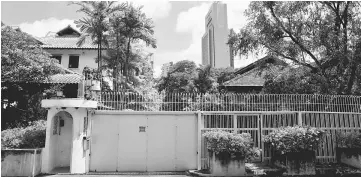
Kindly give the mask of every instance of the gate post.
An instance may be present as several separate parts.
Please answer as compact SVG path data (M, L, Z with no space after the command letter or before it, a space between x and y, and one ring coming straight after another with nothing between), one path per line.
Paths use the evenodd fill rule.
M199 110L197 113L198 118L197 116L197 120L198 126L197 131L198 141L197 158L197 169L200 170L201 170L202 157L201 153L202 155L202 141L201 137L202 139L201 133L203 132L201 132L204 127L202 119L202 114Z
M298 125L301 126L303 125L302 118L302 112L298 112Z
M262 163L264 160L265 153L264 150L263 135L263 114L259 114L258 117L258 123L259 127L258 125L259 129L258 127L259 134L258 132L259 137L258 135L259 148L262 150L260 156L261 154L261 159L260 159Z
M237 124L237 116L235 113L233 116L233 123L234 133L237 133L237 127L238 129Z

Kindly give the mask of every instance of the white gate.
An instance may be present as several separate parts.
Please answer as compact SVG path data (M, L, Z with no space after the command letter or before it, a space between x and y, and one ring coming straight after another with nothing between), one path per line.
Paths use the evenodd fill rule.
M197 123L195 114L165 115L123 114L114 114L110 115L100 114L96 114L92 119L91 147L90 166L90 171L102 172L107 171L111 172L116 171L181 171L197 168Z

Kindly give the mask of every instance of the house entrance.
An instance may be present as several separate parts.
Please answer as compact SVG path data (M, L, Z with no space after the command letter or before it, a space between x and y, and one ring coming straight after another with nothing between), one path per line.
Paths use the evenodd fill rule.
M52 149L54 157L53 160L54 166L54 170L52 171L59 172L70 172L71 160L72 145L73 125L73 118L68 112L62 111L55 115L53 119L52 138L52 143L53 149Z

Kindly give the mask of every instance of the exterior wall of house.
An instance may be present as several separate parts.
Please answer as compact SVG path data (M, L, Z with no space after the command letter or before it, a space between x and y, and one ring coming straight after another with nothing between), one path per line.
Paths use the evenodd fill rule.
M72 70L81 73L84 67L87 66L91 68L97 68L98 64L95 61L96 56L97 58L97 50L93 50L77 49L45 49L47 52L53 55L60 55L62 56L61 61L61 65L67 68L68 68L69 64L69 56L74 55L79 55L79 68L77 69L70 69Z

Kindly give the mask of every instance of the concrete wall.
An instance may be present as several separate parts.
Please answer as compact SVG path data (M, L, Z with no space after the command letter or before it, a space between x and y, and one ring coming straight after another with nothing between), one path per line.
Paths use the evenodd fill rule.
M74 50L68 49L44 49L48 52L53 55L61 55L62 57L61 61L61 65L65 67L66 68L68 68L69 60L69 56L72 55L79 55L79 69L77 70L73 70L81 73L84 67L87 66L91 68L97 68L97 62L96 64L95 59L97 56L97 50Z
M1 150L2 157L1 166L1 176L35 176L39 174L41 170L41 155L42 149L18 149L14 150Z
M197 116L193 113L185 113L176 115L169 113L158 114L122 112L117 113L107 112L97 112L92 118L91 150L90 171L183 171L197 168Z

